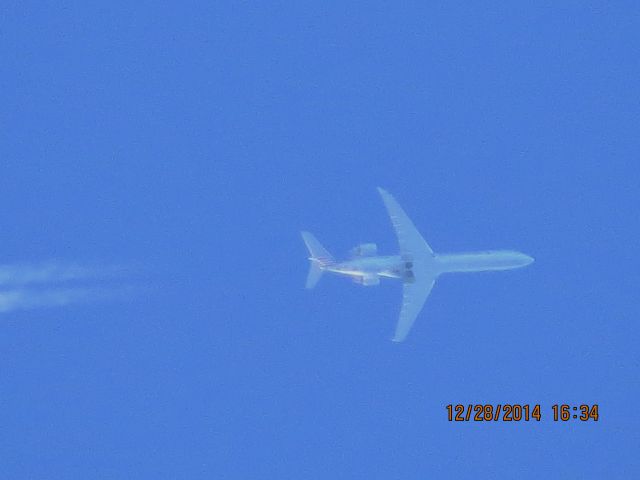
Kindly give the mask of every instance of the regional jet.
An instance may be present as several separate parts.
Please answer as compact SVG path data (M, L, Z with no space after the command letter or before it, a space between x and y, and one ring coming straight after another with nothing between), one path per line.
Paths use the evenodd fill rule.
M312 289L325 271L350 277L357 283L366 286L378 285L381 277L397 278L403 280L403 300L393 342L404 341L422 308L437 279L442 273L471 272L514 269L528 265L534 261L532 257L516 251L504 250L446 254L436 254L424 239L394 197L382 188L378 188L398 238L400 250L398 255L384 256L378 255L376 243L362 244L351 250L349 259L338 263L312 234L306 231L301 233L310 255L310 267L305 288Z

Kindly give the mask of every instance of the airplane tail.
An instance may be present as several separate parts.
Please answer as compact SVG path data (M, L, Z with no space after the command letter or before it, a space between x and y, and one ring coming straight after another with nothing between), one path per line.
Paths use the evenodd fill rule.
M301 233L310 255L309 259L311 262L306 284L306 289L311 289L315 287L322 275L324 268L334 263L334 258L320 243L311 233L304 231Z

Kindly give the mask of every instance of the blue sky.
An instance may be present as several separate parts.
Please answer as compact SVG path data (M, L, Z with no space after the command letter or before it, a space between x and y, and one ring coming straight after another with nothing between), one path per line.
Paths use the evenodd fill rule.
M4 6L0 22L1 206L3 265L131 265L139 290L125 298L2 312L0 319L0 455L4 478L240 478L632 478L640 474L638 396L638 149L639 13L636 2L451 3L251 2L12 2ZM390 343L399 306L401 285L390 280L375 288L362 288L340 278L324 278L313 293L303 290L307 255L298 231L311 230L337 257L359 242L377 242L381 251L393 253L397 243L375 186L392 191L436 251L515 248L536 257L536 264L518 271L442 278L405 344ZM449 423L444 406L450 403L519 403L542 404L541 423ZM552 422L551 404L599 403L599 423Z

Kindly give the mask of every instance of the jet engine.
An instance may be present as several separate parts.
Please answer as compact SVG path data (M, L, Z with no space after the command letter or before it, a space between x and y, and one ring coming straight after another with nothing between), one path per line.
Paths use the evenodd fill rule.
M365 244L361 244L353 248L350 252L352 257L375 256L377 253L377 245L374 243L367 243Z

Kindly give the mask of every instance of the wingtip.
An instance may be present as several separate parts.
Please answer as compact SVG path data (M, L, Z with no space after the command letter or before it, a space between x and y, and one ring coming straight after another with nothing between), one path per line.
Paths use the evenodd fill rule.
M388 197L390 196L389 192L383 188L381 187L377 187L377 189L379 193L383 198Z

